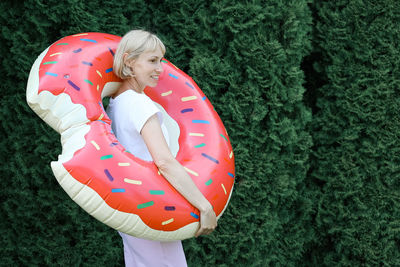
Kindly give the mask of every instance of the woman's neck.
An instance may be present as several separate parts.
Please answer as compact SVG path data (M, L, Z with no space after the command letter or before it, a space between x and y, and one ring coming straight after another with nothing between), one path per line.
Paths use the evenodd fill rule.
M141 88L135 78L130 78L128 79L124 79L121 85L118 89L112 96L112 98L116 98L119 95L128 90L132 90L136 92L137 93L143 93L144 89L145 88Z

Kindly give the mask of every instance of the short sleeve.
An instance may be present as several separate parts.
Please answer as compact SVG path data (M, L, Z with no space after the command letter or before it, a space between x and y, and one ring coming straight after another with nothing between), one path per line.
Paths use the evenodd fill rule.
M129 112L129 117L134 126L136 130L140 133L144 125L151 116L157 114L161 124L162 118L162 114L154 103L147 95L143 94L134 93L134 97L131 98Z

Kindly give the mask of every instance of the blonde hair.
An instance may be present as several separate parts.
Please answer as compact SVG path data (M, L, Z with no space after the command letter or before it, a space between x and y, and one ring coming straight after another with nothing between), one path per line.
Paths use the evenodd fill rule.
M133 59L137 59L143 52L148 51L154 51L159 47L164 55L166 50L164 45L160 39L155 35L149 32L142 30L132 30L125 34L118 45L117 49L114 56L113 70L116 75L122 79L126 79L134 76L130 67L128 67L125 63ZM124 54L128 52L128 56L124 59Z

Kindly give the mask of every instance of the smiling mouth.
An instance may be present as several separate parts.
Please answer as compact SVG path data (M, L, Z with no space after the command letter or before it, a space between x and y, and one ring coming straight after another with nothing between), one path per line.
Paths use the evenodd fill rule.
M151 76L151 78L156 79L154 80L159 80L159 76Z

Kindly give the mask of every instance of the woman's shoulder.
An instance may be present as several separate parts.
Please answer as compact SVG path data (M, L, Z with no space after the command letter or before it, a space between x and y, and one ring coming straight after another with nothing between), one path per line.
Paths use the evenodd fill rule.
M152 101L146 94L142 93L138 93L132 90L128 90L115 97L116 98L112 98L109 100L115 104L120 104L125 103L130 104L151 103Z
M138 93L133 90L128 90L122 94L120 95L127 94L124 97L124 98L131 99L139 101L151 101L151 99L144 93Z

